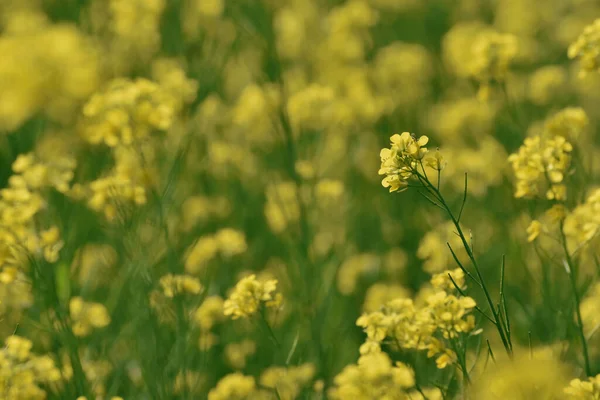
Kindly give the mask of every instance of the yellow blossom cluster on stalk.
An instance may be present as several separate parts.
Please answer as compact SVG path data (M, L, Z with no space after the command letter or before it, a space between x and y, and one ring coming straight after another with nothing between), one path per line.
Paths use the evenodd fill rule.
M479 82L480 86L478 94L480 98L485 99L489 97L489 92L493 83L504 83L511 61L515 58L518 48L516 37L509 34L502 34L494 32L489 32L483 34L476 39L472 46L472 58L470 61L471 75Z
M517 152L510 155L509 159L517 179L515 197L528 197L545 196L548 200L566 201L567 194L566 187L563 183L569 171L571 160L572 145L562 136L545 139L536 135L535 137L527 138Z
M269 280L262 282L256 278L256 275L252 274L242 279L238 282L227 300L223 304L223 311L226 316L231 316L232 319L245 318L253 315L258 312L261 307L279 307L283 298L280 293L275 293L277 285L277 280Z
M569 386L564 389L564 393L567 395L567 399L572 400L578 400L597 399L600 395L600 376L596 375L595 377L591 377L586 380L577 379L573 379L569 384Z
M379 310L363 314L357 321L357 325L361 326L367 335L367 340L361 348L361 353L366 354L380 351L381 345L388 337L391 345L406 349L427 350L427 357L436 357L437 368L443 368L456 361L456 355L449 342L463 334L475 333L475 320L472 312L476 304L473 298L453 295L457 288L462 290L465 284L463 271L459 269L452 271L446 271L432 277L431 282L436 291L426 297L424 306L415 305L411 298L398 298L388 302Z
M73 297L69 303L69 308L70 316L73 322L73 333L77 336L87 336L95 329L103 328L110 324L110 317L106 308L103 304L84 301L81 297Z
M423 136L416 138L408 132L404 132L401 134L395 134L390 139L391 143L391 147L382 149L380 153L381 162L381 166L379 170L379 175L386 175L382 181L382 185L389 188L390 192L405 190L408 186L409 180L414 174L417 167L417 163L421 162L428 150L425 146L429 140L427 136Z
M579 37L568 47L568 54L569 58L579 60L581 67L580 75L584 76L588 73L597 72L600 67L600 19L596 19L593 23L585 27L585 28Z
M4 346L0 351L0 363L2 366L2 372L0 376L0 387L2 391L2 399L9 399L21 400L30 399L46 399L46 394L44 388L50 385L57 383L61 378L61 374L53 359L49 355L38 356L31 351L33 345L31 341L25 338L13 335L6 338Z
M350 397L354 397L358 399L385 398L404 399L411 399L416 391L411 390L415 383L414 372L405 364L398 362L394 364L390 358L384 353L370 353L360 357L356 365L350 365L334 378L335 385L327 394L333 399L344 399Z

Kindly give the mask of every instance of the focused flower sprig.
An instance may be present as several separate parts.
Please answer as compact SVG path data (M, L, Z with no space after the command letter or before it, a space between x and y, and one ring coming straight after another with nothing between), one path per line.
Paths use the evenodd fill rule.
M440 190L441 173L444 166L443 158L437 151L434 157L425 157L429 150L425 146L429 141L427 136L416 137L407 132L396 134L391 137L391 148L385 148L381 150L381 167L379 171L379 175L386 175L382 182L383 187L390 187L390 192L408 189L410 181L416 182L414 186L420 189L419 193L425 197L428 201L440 209L450 218L475 271L475 275L469 272L459 259L451 245L447 243L449 249L458 266L483 292L491 312L491 316L478 307L477 310L496 327L506 352L512 356L512 344L510 327L503 287L504 283L504 258L501 266L500 299L499 304L493 301L489 290L481 274L481 270L466 236L461 227L460 222L467 196L467 175L465 174L464 194L458 214L451 209ZM437 171L437 183L433 183L428 176L425 164ZM463 294L462 289L456 284L456 289Z
M380 153L381 161L381 166L379 170L379 175L386 175L382 181L382 185L389 188L390 192L407 190L411 178L418 178L417 168L420 164L422 168L422 161L428 150L425 146L429 140L427 136L422 136L416 139L410 132L404 132L401 134L394 134L390 139L391 143L391 147L382 149Z

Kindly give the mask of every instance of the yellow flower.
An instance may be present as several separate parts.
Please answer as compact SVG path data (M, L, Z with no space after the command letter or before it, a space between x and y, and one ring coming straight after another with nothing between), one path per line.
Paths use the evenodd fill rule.
M108 326L110 322L110 317L105 306L99 303L86 302L80 297L73 297L70 301L69 306L69 310L72 323L72 327L73 333L77 336L87 336L91 333L93 329L102 328Z
M465 281L465 275L463 269L457 268L453 270L449 270L433 275L430 281L433 287L439 289L449 292L456 290L455 283L461 290L466 288ZM452 279L455 282L453 284Z
M418 162L423 159L428 150L425 146L428 142L427 136L422 136L416 140L408 131L401 134L394 134L390 139L391 143L391 147L382 149L380 153L381 162L381 166L379 170L379 175L386 175L382 181L383 187L389 187L391 192L405 190L408 186L408 181L414 174Z
M208 296L194 313L194 322L204 331L210 331L215 324L223 319L223 304L224 302L222 298L218 296Z
M216 387L211 390L208 394L208 400L245 400L251 398L252 395L256 393L256 383L253 377L244 375L240 373L235 373L224 376L217 384Z
M543 227L541 223L537 220L533 220L529 225L527 229L527 233L528 235L527 240L528 242L532 242L539 236L542 231Z
M483 100L487 99L491 84L504 81L508 72L509 65L517 54L517 42L515 36L508 34L501 34L496 32L484 31L478 36L473 44L472 51L472 57L469 62L471 75L480 83L480 90L478 96Z
M570 59L579 59L581 67L580 76L584 76L589 73L598 71L600 68L600 19L596 19L593 23L585 27L585 28L578 38L568 47L568 55Z
M507 159L511 164L517 180L516 184L515 197L535 197L545 189L545 197L550 200L564 201L566 197L566 187L563 182L571 161L572 145L562 136L555 136L548 139L544 139L538 136L525 139L523 144L516 153L511 154Z
M202 286L200 282L197 278L187 275L179 275L167 274L160 278L159 283L165 296L169 298L172 298L180 294L199 294L202 290Z
M415 384L414 373L410 367L399 362L394 365L387 354L381 352L377 353L369 353L360 357L356 365L347 365L334 379L334 385L328 393L329 397L334 400L343 400L351 398L362 399L402 399L407 398L407 391Z
M596 375L595 377L589 377L587 380L583 381L579 379L573 379L569 384L569 386L564 389L564 393L568 396L567 400L594 400L600 398L600 375Z
M277 280L270 280L262 282L258 281L253 273L252 275L244 278L237 283L233 291L224 304L224 315L233 317L231 319L246 318L256 313L261 305L268 307L278 307L281 301L281 295L275 292L277 284Z
M218 253L219 249L219 243L214 236L203 236L196 242L186 256L185 267L186 272L192 274L196 274L202 270Z

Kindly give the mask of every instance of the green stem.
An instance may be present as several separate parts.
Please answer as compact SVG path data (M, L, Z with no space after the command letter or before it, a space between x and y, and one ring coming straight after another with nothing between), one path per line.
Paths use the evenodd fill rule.
M490 308L495 325L499 333L501 340L506 351L509 356L512 356L512 344L508 338L497 310L485 283L478 264L464 234L457 219L440 192L427 178L416 170L414 172L422 183L423 182L426 187L437 199L450 218L460 238L464 248L470 260L473 265L487 302Z
M583 322L580 309L580 299L577 287L577 280L575 266L567 247L566 236L564 232L564 220L562 220L560 226L561 241L565 255L565 268L569 277L570 284L575 304L575 311L577 322L577 329L582 345L585 368L585 372L588 377L592 376L587 341L585 337Z

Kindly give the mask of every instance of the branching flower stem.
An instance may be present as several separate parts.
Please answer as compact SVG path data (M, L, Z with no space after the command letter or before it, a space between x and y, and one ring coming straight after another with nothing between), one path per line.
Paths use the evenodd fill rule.
M473 266L476 274L476 280L459 261L457 257L453 254L454 258L458 265L467 275L471 277L482 290L492 314L491 320L497 329L504 347L508 355L512 357L513 352L509 329L509 324L503 320L500 312L500 308L497 308L484 281L479 265L460 225L459 217L455 216L453 212L445 200L439 189L427 178L422 165L423 173L419 172L416 168L413 168L413 172L417 178L428 192L445 212L451 220ZM461 206L461 215L466 199L466 193ZM466 178L465 180L465 194L466 192ZM508 320L508 315L503 316Z

